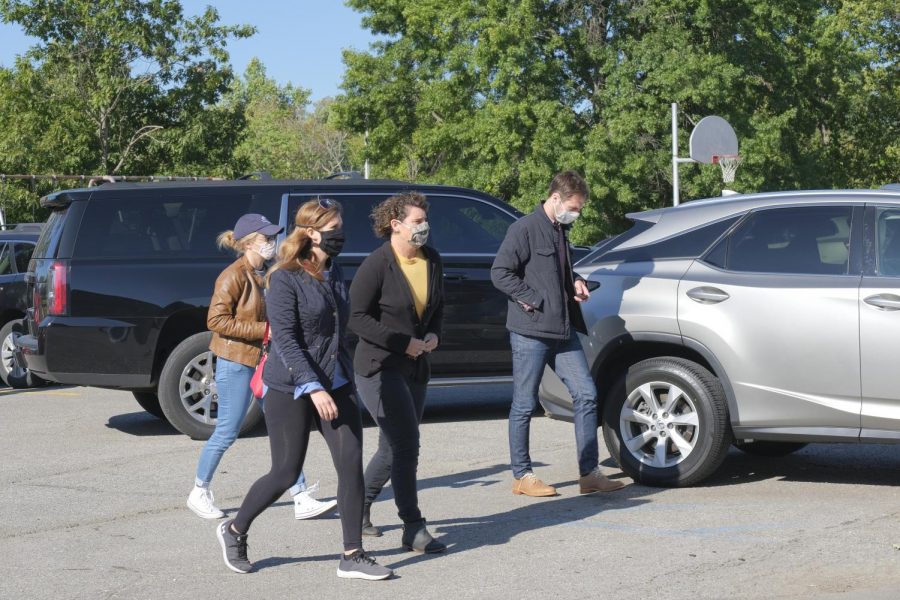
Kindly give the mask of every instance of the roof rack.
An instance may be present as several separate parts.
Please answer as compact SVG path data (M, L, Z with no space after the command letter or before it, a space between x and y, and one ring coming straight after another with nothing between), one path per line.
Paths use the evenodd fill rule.
M241 180L250 180L254 178L264 181L272 180L273 178L270 172L266 171L256 171L243 175L236 179Z
M363 178L363 174L358 171L340 171L325 177L326 180L339 179L359 179Z
M24 232L35 232L39 233L43 230L44 223L23 223L13 224L7 223L0 226L0 230L5 231L12 231L12 230Z

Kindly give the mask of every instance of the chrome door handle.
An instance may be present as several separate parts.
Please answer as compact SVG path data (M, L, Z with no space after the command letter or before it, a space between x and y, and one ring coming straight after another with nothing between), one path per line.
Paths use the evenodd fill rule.
M691 299L703 304L713 304L721 302L730 298L729 294L717 288L711 287L698 287L690 290L686 293Z
M900 296L892 294L880 294L866 297L863 301L877 308L888 311L893 311L900 310Z
M445 280L452 281L460 281L468 279L468 277L465 273L455 272L444 272L443 277Z

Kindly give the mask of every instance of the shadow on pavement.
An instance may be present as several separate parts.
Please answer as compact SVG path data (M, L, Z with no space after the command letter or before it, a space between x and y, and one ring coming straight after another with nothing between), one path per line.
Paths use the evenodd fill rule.
M484 546L502 546L519 534L547 527L576 522L595 516L606 510L617 510L635 507L650 501L642 498L657 492L654 488L631 485L618 492L606 494L578 495L575 481L549 482L559 488L563 495L552 498L534 498L520 497L523 506L504 512L453 519L428 519L429 530L449 547L446 553L457 553ZM509 467L506 463L499 463L492 466L420 480L419 489L440 487L454 489L475 486L490 487L493 494L512 494L504 484L511 481L507 475ZM430 555L413 554L399 547L391 550L374 552L380 563L395 569L426 560L441 558L442 554ZM263 558L253 563L257 570L289 564L340 560L339 553L325 555ZM399 524L378 525L386 534L396 536ZM377 500L394 503L389 487ZM483 478L504 474L490 481ZM535 463L537 467L546 465Z
M713 487L749 483L771 479L799 482L887 486L896 486L900 481L900 456L896 451L896 446L873 444L812 444L788 456L776 457L754 456L732 448L719 470L700 486Z
M144 411L117 415L110 417L106 425L108 428L115 429L124 433L137 436L183 435L169 424L166 420L158 418Z

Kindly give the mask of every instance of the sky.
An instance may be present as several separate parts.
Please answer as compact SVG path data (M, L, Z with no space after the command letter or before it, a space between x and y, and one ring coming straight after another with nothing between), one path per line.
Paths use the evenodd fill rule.
M235 72L241 75L253 56L259 58L265 66L268 75L282 85L289 83L312 90L312 101L341 93L339 87L344 69L341 56L342 49L367 50L375 37L361 26L361 14L345 6L341 0L262 0L240 1L182 0L184 14L191 16L200 14L208 4L216 7L222 24L252 24L259 30L253 37L242 40L233 40L228 47ZM24 53L34 40L25 36L19 26L0 23L0 66L11 67L17 55Z

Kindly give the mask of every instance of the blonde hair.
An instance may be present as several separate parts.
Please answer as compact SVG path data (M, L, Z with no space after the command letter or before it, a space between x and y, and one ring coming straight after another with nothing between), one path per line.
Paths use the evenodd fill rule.
M235 239L233 230L228 230L219 234L216 239L217 247L223 250L227 249L232 251L239 256L243 255L250 244L256 241L257 237L263 235L258 232L250 233L239 239Z
M268 278L279 269L285 269L289 271L296 271L302 269L318 279L322 280L321 269L317 258L312 252L312 241L307 232L308 228L319 230L330 222L342 214L342 206L334 200L314 199L303 203L298 209L294 219L295 227L280 245L278 252L278 259L276 265L269 271Z

